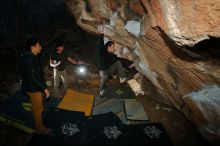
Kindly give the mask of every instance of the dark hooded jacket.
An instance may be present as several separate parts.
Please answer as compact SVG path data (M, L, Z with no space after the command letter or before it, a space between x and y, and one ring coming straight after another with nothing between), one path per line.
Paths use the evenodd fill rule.
M22 90L25 92L35 92L44 91L47 87L45 83L42 70L42 66L41 66L39 58L31 52L29 51L30 52L26 52L21 55L20 69L21 73L22 83Z

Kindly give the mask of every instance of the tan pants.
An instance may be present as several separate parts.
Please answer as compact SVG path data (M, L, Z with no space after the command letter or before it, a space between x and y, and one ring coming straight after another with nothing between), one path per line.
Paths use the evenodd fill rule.
M43 124L42 113L44 109L43 104L43 94L40 92L31 92L33 93L27 92L27 93L30 98L30 102L31 100L33 114L35 122L35 126L36 130L45 130L45 128Z
M67 78L66 70L60 71L56 69L54 69L54 86L55 96L59 96L60 94L59 89L58 89L60 81L62 80L64 91L65 92L66 92L68 87Z

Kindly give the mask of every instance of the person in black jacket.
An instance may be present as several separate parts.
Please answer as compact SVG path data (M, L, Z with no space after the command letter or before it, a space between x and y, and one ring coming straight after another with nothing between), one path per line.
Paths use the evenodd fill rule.
M22 85L22 89L30 98L30 99L32 106L35 123L35 125L37 132L42 133L50 133L51 131L50 129L46 129L43 124L42 116L41 116L44 109L43 106L43 93L45 94L46 98L49 98L50 94L48 89L45 83L43 76L42 68L39 59L37 55L41 52L41 46L38 39L33 37L26 40L26 47L27 51L23 54L21 56L21 71Z
M127 78L125 77L125 73L122 66L120 61L119 61L117 56L113 53L115 49L115 45L114 42L110 41L108 41L105 45L104 42L104 34L102 34L99 36L98 45L99 54L98 59L98 66L99 74L101 78L100 89L100 96L104 96L103 95L105 91L105 84L109 76L114 75L112 74L117 73L119 77L120 81L120 83L122 83L126 82ZM100 33L103 33L103 31L100 31Z

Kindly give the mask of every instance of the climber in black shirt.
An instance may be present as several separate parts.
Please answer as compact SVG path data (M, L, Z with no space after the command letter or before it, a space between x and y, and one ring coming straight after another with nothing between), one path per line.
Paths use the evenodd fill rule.
M103 32L104 27L102 26L103 28L97 30L102 34L99 37L98 43L98 47L97 47L99 51L98 60L98 64L99 74L101 78L100 89L100 96L104 96L103 95L105 91L105 84L109 76L113 75L115 72L119 76L120 82L121 83L122 83L126 82L127 78L125 78L125 73L122 66L120 61L119 61L117 56L113 53L115 50L115 43L111 41L108 41L105 45L104 42L104 36Z

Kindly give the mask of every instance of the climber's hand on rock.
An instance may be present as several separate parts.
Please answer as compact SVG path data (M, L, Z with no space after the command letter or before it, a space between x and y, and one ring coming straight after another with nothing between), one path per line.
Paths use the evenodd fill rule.
M129 67L130 70L132 68L135 67L134 64L131 64Z
M105 33L104 32L104 27L105 27L103 23L99 25L98 26L97 31L101 34Z

